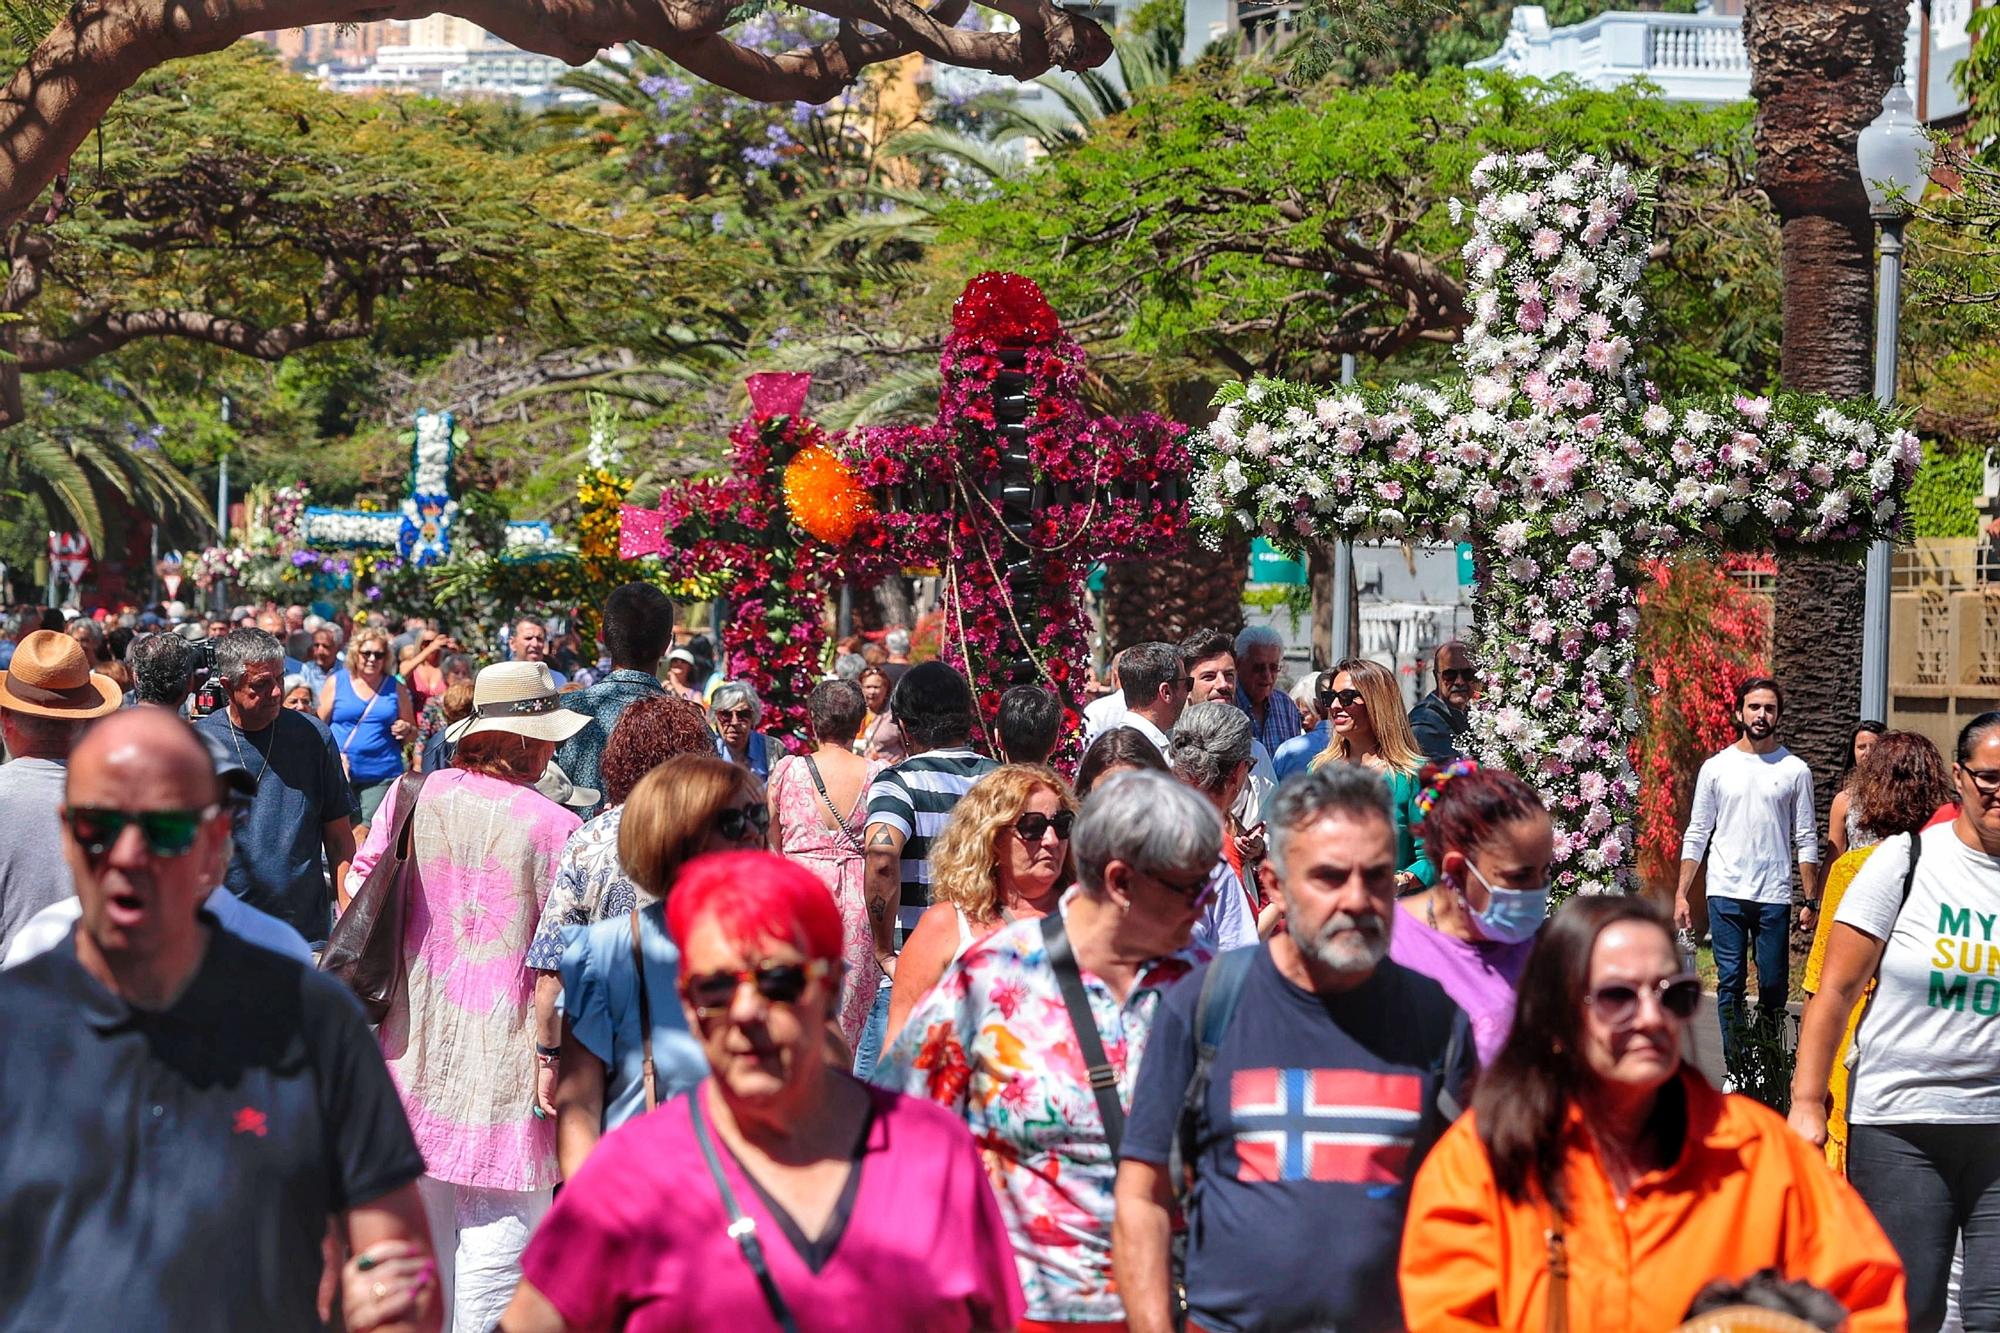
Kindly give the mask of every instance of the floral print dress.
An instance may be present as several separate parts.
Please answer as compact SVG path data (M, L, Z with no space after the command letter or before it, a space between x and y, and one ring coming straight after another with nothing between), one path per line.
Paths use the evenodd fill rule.
M1113 1186L1117 1169L1057 978L1049 964L1039 919L1009 925L966 950L918 1005L874 1076L876 1083L939 1102L964 1118L980 1147L1012 1239L1029 1319L1056 1322L1122 1321L1126 1315L1112 1275ZM1192 948L1145 966L1123 1003L1088 969L1080 974L1108 1059L1117 1072L1119 1099L1128 1108L1161 992L1209 955Z
M865 858L859 845L839 830L827 828L820 817L824 807L803 756L786 756L772 769L768 792L782 832L783 845L774 850L810 870L828 887L839 909L843 927L843 956L846 963L838 1020L850 1049L858 1042L882 977L866 912L864 885ZM858 838L865 823L868 791L884 764L870 764L854 808L841 813Z

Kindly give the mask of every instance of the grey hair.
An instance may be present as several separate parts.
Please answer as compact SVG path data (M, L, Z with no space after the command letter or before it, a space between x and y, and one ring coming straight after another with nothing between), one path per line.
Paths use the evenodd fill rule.
M1072 834L1071 847L1081 888L1094 896L1103 894L1105 867L1115 859L1149 872L1187 873L1212 867L1221 853L1222 819L1212 803L1187 785L1166 774L1145 769L1118 772L1096 785L1083 803Z
M903 629L893 629L886 633L883 641L886 651L892 654L907 654L910 648L910 635L908 631Z
M283 664L284 650L277 638L265 631L254 629L237 629L219 637L216 648L216 670L229 687L234 687L240 683L249 666L265 663Z
M1285 860L1292 835L1327 816L1342 815L1358 819L1378 818L1393 827L1394 823L1390 792L1382 778L1364 766L1342 762L1329 762L1302 774L1294 774L1279 785L1267 808L1267 856L1280 880L1286 876Z
M748 682L733 680L718 685L711 696L709 707L711 721L717 712L739 702L747 702L752 712L751 725L753 729L761 723L763 712L762 702L754 688Z
M1319 672L1309 672L1292 685L1288 692L1295 705L1303 711L1317 707Z
M1171 736L1167 759L1175 774L1210 795L1220 792L1237 765L1251 761L1253 754L1253 731L1248 715L1230 703L1216 701L1195 705L1184 710Z
M1274 629L1268 626L1247 626L1235 637L1235 654L1240 661L1250 649L1257 647L1276 647L1282 656L1285 646L1284 638Z
M852 683L856 682L868 665L866 659L858 653L842 653L835 659L833 674L836 679Z

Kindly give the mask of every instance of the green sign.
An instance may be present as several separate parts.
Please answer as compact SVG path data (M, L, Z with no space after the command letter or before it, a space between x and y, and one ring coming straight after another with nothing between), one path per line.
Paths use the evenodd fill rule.
M1281 553L1263 538L1255 538L1251 545L1248 580L1250 584L1302 586L1309 582L1306 567L1300 562Z
M1457 581L1462 586L1471 586L1476 582L1474 553L1471 544L1460 542L1456 546L1457 562Z

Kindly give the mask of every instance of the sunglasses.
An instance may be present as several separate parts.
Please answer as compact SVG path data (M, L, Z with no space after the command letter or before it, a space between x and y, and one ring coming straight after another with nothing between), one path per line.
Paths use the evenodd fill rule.
M808 985L825 977L833 965L828 960L820 959L802 963L761 963L748 970L722 970L684 978L680 989L683 997L699 1016L706 1017L727 1012L743 984L750 983L762 999L773 1004L794 1004L802 997Z
M749 830L754 827L760 837L769 829L770 815L768 808L762 804L753 803L738 807L728 807L718 812L714 820L714 828L727 840L733 842L749 841Z
M748 722L753 716L752 712L748 707L715 712L715 718L721 722Z
M387 654L384 650L361 650L356 653L357 658L362 660L386 658Z
M108 854L128 826L137 824L150 855L162 858L180 857L190 851L201 826L221 809L218 803L201 809L134 811L109 808L73 807L64 811L64 819L73 836L86 853L94 857Z
M1642 987L1620 982L1607 983L1592 990L1585 998L1602 1020L1614 1027L1623 1027L1634 1021L1639 1011L1642 993L1653 993L1664 1011L1678 1019L1687 1019L1695 1013L1701 998L1701 983L1696 976L1685 973L1663 979Z
M1190 900L1197 900L1206 894L1213 872L1204 872L1193 880L1183 883L1178 883L1152 871L1139 871L1143 875L1164 887L1179 897Z
M1046 815L1039 812L1030 812L1022 815L1014 823L1013 828L1025 842L1032 844L1040 842L1052 827L1058 841L1068 841L1074 824L1075 814L1068 810L1062 810L1053 816Z
M1350 688L1344 690L1330 691L1321 696L1322 706L1329 706L1337 702L1343 707L1348 708L1365 705L1364 696L1356 689Z
M1443 670L1438 673L1441 679L1448 682L1460 682L1471 683L1475 681L1477 676L1476 669L1463 668L1461 669L1449 669Z

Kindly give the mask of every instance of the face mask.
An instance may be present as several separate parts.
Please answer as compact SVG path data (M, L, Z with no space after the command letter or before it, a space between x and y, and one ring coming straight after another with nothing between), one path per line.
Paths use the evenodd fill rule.
M1546 885L1536 890L1519 890L1496 887L1490 884L1468 858L1467 869L1489 893L1489 905L1483 912L1473 910L1461 893L1460 900L1471 917L1476 930L1489 941L1500 943L1518 943L1533 938L1547 917L1549 891Z

